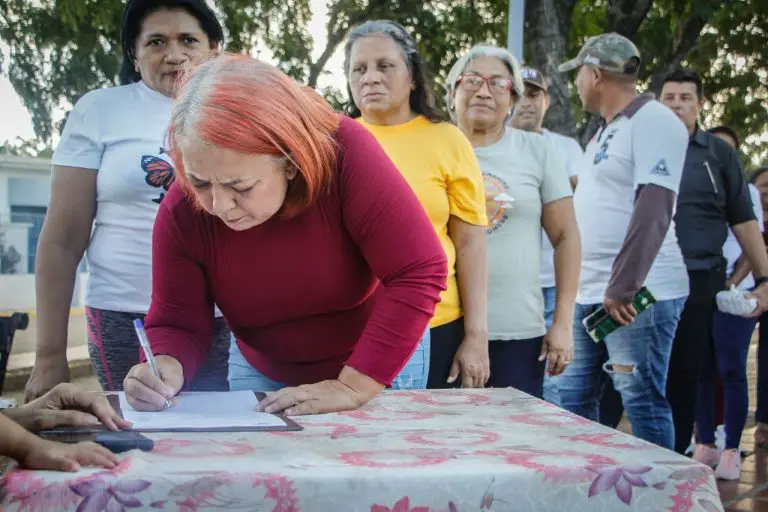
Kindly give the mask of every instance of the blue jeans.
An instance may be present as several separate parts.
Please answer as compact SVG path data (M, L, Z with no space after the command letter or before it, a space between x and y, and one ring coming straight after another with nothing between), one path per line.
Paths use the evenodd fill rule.
M232 336L230 346L229 355L228 378L231 391L239 391L246 390L266 392L274 392L287 386L272 380L251 365L245 358L237 345L234 336Z
M430 360L431 338L430 329L427 329L416 350L406 365L394 380L390 388L398 390L411 389L427 389Z
M276 391L286 386L267 377L249 363L245 358L237 345L234 337L232 335L229 352L228 378L231 391L247 390L267 392ZM414 354L392 384L392 389L426 389L429 368L430 354L430 333L428 328Z
M712 326L712 338L714 346L703 362L699 378L698 401L696 415L697 440L704 444L715 444L715 377L718 373L723 384L724 417L726 437L725 449L735 449L739 447L748 412L747 358L752 336L755 329L756 319L737 316L715 311Z
M610 377L616 390L620 393L635 436L668 449L674 448L674 431L671 409L665 395L669 360L676 329L685 302L683 298L660 301L637 316L632 324L615 331L601 343L595 343L588 335L581 321L601 305L576 305L574 320L574 360L561 377L559 388L562 404L565 409L593 421L598 421L600 396L604 379ZM614 365L631 366L631 371L614 370Z
M556 304L556 287L546 287L541 289L544 302L544 317L546 329L549 329L553 323ZM561 402L558 388L560 376L551 376L545 373L544 379L543 396L544 400L556 406L561 406Z

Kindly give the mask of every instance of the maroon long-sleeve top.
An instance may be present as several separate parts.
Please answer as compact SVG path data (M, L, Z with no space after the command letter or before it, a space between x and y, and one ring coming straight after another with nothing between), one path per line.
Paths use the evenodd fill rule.
M178 186L172 186L162 203L154 226L152 300L145 324L154 354L175 356L184 367L185 380L189 382L205 359L211 345L215 304L220 308L246 359L267 377L290 386L337 378L344 364L388 386L413 353L428 324L446 282L447 261L437 237L418 199L372 135L357 123L343 116L335 136L338 146L338 159L330 191L292 220L277 216L260 225L241 232L231 230L216 217L196 209Z

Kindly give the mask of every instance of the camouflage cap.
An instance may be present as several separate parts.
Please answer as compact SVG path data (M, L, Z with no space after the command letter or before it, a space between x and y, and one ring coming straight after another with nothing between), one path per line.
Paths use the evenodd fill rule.
M521 67L521 73L524 83L527 84L532 85L546 91L548 90L548 83L546 79L540 71L534 68L526 66Z
M594 66L607 71L622 74L633 75L638 72L640 61L640 54L638 49L632 41L616 33L606 33L589 38L581 49L577 57L562 64L558 67L558 71L563 72L572 71L585 64Z

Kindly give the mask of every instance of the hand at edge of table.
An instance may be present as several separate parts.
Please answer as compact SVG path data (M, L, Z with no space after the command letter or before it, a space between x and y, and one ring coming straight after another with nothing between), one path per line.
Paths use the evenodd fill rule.
M175 357L164 355L159 355L154 358L161 378L156 377L147 363L138 364L131 368L124 381L124 388L126 400L136 411L159 411L166 409L166 400L170 400L174 405L174 398L184 385L184 372L181 364Z
M131 427L131 423L120 417L101 393L83 391L73 384L64 383L57 385L45 394L21 407L6 410L5 414L27 430L33 432L37 432L61 426L93 426L101 424L110 430L115 431Z
M318 383L285 388L275 392L270 393L259 403L258 410L272 414L283 413L290 416L317 414L354 410L364 405L383 390L385 386L349 366L345 366L338 379L322 381Z
M484 388L490 377L490 370L489 347L487 335L483 334L474 335L470 333L466 333L465 337L458 349L454 357L447 382L452 385L460 377L461 388Z
M57 384L70 382L70 375L66 352L60 354L36 355L35 364L25 387L24 403L28 403L41 397L52 390Z
M29 469L50 470L71 472L78 471L82 466L91 467L99 467L107 469L113 469L119 461L116 455L106 448L92 442L83 442L72 444L63 443L37 438L35 442L31 443L18 459L20 466Z
M555 322L547 331L543 339L541 352L539 358L540 362L546 360L547 364L546 372L551 376L556 376L562 374L573 359L573 343L572 326Z

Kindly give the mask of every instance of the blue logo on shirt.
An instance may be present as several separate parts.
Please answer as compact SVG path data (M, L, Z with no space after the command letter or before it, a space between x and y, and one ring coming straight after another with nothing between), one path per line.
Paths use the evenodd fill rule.
M670 173L664 158L661 158L657 163L652 169L650 173L653 175L663 176L667 177L670 176Z
M607 151L609 147L610 142L614 136L617 130L615 128L607 134L605 139L601 145L599 151L595 154L593 162L594 166L598 164L602 161L608 159L608 155Z

